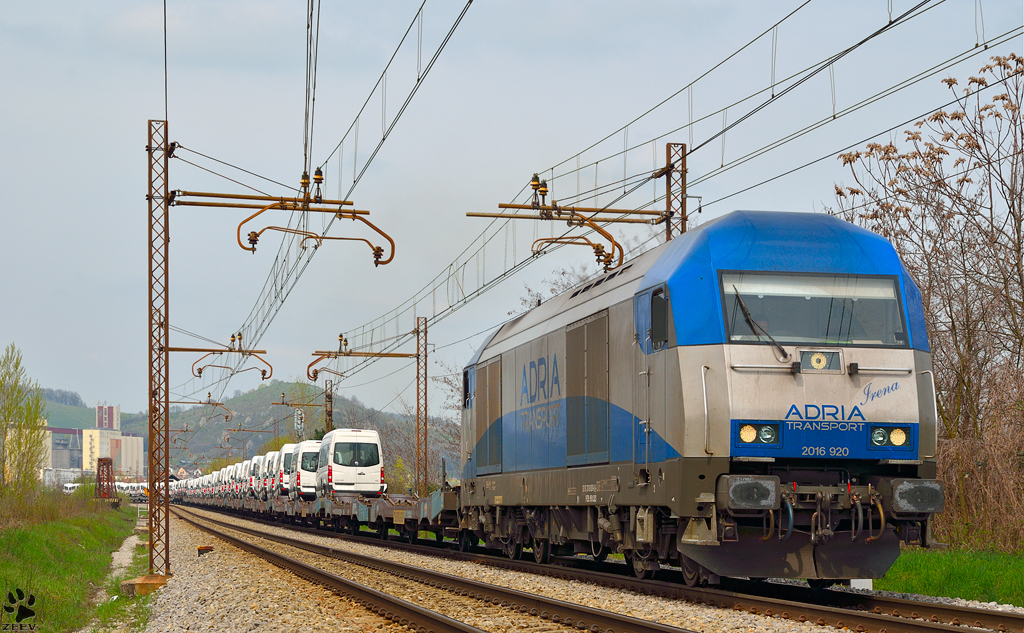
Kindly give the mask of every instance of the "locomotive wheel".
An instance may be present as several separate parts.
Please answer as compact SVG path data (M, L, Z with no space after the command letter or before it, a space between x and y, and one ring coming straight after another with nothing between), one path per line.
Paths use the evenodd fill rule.
M695 562L687 558L684 558L681 567L685 584L691 587L696 586L700 580L700 566Z
M522 558L523 548L522 542L518 541L514 537L510 539L508 543L504 544L504 552L507 557L512 560L519 560Z
M550 558L550 546L549 541L533 538L531 544L534 561L540 564L545 564L549 562Z
M633 554L627 556L632 563L633 572L635 577L641 580L651 579L654 574L654 570L646 568L645 564L645 560Z

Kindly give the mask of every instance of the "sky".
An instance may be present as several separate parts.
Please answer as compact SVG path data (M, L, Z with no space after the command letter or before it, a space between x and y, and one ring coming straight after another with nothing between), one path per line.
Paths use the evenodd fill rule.
M552 178L553 197L564 201L599 184L612 187L587 206L609 205L624 191L615 181L663 165L666 141L700 144L759 105L790 86L802 73L873 33L917 4L902 0L798 1L548 2L476 0L397 121L393 118L416 80L418 55L424 68L462 10L463 2L426 0L420 33L415 26L386 74L386 100L374 86L420 7L420 2L326 2L320 10L316 104L311 140L313 164L325 164L327 196L344 195L381 135L381 114L393 129L349 197L397 242L394 262L375 268L364 243L324 241L258 343L281 380L303 377L314 350L335 348L339 332L350 333L393 310L442 273L486 230L488 247L461 272L460 288L487 280L527 257L533 238L563 233L565 226L521 220L509 228L464 213L497 211L497 203L514 201L535 171ZM89 405L106 401L132 413L147 409L147 120L165 118L163 3L111 1L100 3L6 4L0 18L0 345L16 344L30 376L42 386L77 391ZM834 153L867 141L901 140L904 125L954 98L940 78L973 76L990 56L1023 52L1021 1L935 0L921 14L863 45L688 156L690 206L701 204L700 223L740 208L816 212L834 204L834 185L851 178ZM167 116L170 138L189 149L178 156L238 181L232 182L178 160L170 161L170 188L190 191L289 194L286 188L201 157L198 152L294 188L303 167L307 24L304 3L167 0ZM243 211L173 206L170 223L170 318L172 326L223 343L245 323L266 281L282 235L268 230L255 253L240 250L235 236ZM429 329L432 376L461 369L489 330L510 317L524 293L566 266L596 269L589 249L563 248L540 257ZM409 360L382 360L340 382L337 393L389 411L415 399L414 369ZM171 357L171 384L182 401L259 385L257 372L244 372L217 386L189 378L194 354ZM632 208L648 203L664 189L661 181L645 184L613 207ZM628 245L652 244L653 228L615 226L613 233ZM351 133L339 153L327 160L366 101L357 148ZM337 223L329 235L372 237L351 223ZM411 330L412 310L384 329L389 336ZM434 316L438 292L415 305L418 316ZM171 345L208 347L210 343L175 332ZM825 123L763 154L757 151L819 122ZM438 412L444 395L436 384L430 394L431 412ZM750 187L820 158L826 159L757 187ZM451 299L453 281L438 286ZM282 212L264 224L285 224ZM630 122L673 95L650 115Z

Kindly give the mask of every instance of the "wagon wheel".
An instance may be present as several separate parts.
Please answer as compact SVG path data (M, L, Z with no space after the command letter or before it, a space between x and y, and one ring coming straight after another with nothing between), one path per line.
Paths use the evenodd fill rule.
M609 548L602 544L598 544L596 550L592 541L591 544L591 554L595 562L599 563L604 562L609 552Z
M434 532L435 540L438 544L444 541L444 536L443 529L442 527L442 531Z
M531 545L532 548L534 561L540 564L545 564L549 562L550 558L550 541L533 538Z
M476 536L468 530L464 529L460 531L458 539L458 547L459 551L466 552L470 550L476 543Z
M418 537L418 525L413 527L406 527L405 533L406 541L411 544L416 544Z
M811 589L819 590L826 589L837 582L833 579L806 579Z
M386 524L383 520L378 520L376 530L378 538L382 540L387 540L388 536L388 528Z

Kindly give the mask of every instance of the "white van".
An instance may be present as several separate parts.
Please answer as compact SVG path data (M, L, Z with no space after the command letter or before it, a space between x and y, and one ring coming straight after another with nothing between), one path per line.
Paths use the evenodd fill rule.
M251 459L242 462L236 474L237 485L236 490L236 498L243 499L247 497L249 482L251 467Z
M262 471L262 486L260 490L260 499L267 500L272 494L276 487L277 465L279 455L279 451L271 451L264 456Z
M275 494L283 496L288 496L289 482L293 468L293 458L292 451L297 445L293 443L289 443L282 446L279 452L279 457L277 471L277 486L275 490Z
M262 487L262 467L264 456L260 455L252 458L250 465L248 474L249 476L248 480L247 497L258 497Z
M321 444L320 440L305 440L295 446L292 452L293 458L293 468L289 490L289 498L293 500L299 497L307 501L316 499L316 474L318 467L319 452Z
M321 444L316 477L316 489L323 498L328 492L343 493L357 493L366 496L380 496L386 489L383 479L383 465L381 445L377 431L364 429L335 429L325 435Z

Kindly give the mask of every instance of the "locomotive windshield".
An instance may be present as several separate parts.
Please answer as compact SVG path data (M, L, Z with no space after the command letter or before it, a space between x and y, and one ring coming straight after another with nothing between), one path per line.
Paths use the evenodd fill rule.
M730 342L759 342L770 345L774 342L803 345L904 347L909 344L895 277L861 276L857 275L744 272L722 272L720 276L727 337Z

